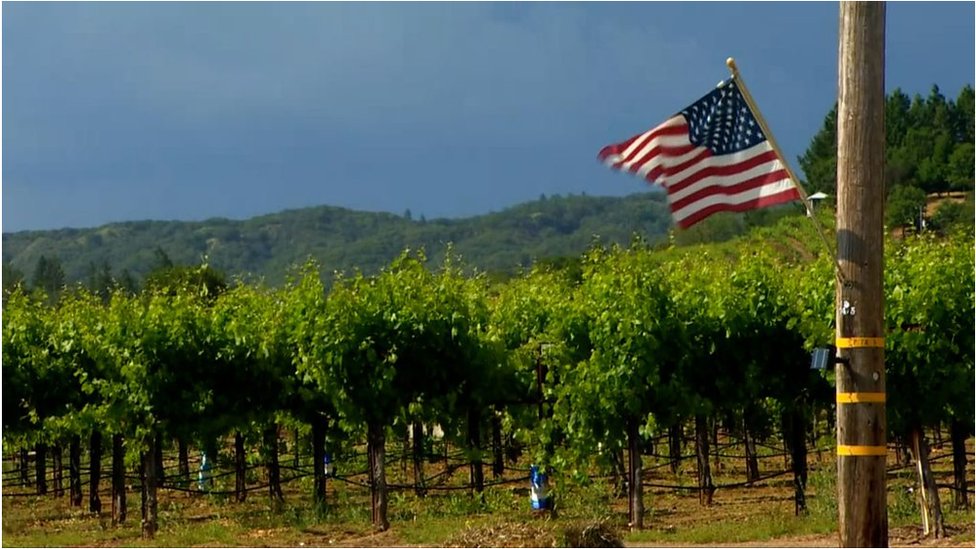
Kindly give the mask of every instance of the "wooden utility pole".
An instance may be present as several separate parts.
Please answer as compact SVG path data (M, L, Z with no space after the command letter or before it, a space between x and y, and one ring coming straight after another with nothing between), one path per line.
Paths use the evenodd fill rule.
M884 93L885 3L843 1L840 6L838 111L837 222L838 263L841 270L836 293L836 342L841 362L836 365L839 540L842 547L886 547L888 543L886 503L886 438L883 309L883 221L885 154L885 97Z

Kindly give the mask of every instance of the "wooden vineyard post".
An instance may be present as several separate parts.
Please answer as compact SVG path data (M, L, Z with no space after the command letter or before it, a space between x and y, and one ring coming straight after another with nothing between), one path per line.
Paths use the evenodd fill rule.
M246 457L243 434L239 431L235 431L235 500L238 502L244 502L247 496L246 479Z
M127 515L127 508L125 480L125 469L123 444L124 442L123 435L119 434L113 434L112 441L112 524L115 525L124 523Z
M423 425L419 420L414 419L411 426L413 443L413 470L415 493L418 497L426 497L426 491L424 477L424 469L425 441L423 429Z
M319 509L323 508L326 502L326 488L327 479L325 469L325 450L326 434L328 426L326 419L317 416L312 419L312 446L313 468L313 502ZM298 445L296 444L295 448L297 453Z
M95 428L90 435L89 444L89 512L97 514L101 514L102 505L99 493L99 489L101 478L101 463L103 451L102 444L102 433Z
M370 490L371 494L372 524L379 531L384 531L389 528L388 511L388 492L385 474L385 427L370 422L367 426L367 446Z
M642 477L643 468L640 447L639 421L632 417L627 420L626 427L627 433L629 466L628 489L629 524L632 529L642 530L644 526L643 520L644 512Z
M839 541L842 547L885 547L888 543L886 504L886 438L883 312L883 220L885 153L885 102L884 87L885 3L845 2L840 5L839 53L837 191L837 255L840 271L836 294L836 343L840 361L836 366Z
M83 499L81 476L81 446L80 435L71 435L69 446L69 496L71 507L81 507Z

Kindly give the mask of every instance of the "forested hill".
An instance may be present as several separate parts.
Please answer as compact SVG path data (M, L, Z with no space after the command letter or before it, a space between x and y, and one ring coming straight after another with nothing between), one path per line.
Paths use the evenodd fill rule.
M663 238L671 222L663 193L641 193L624 197L554 196L514 206L500 212L468 218L425 220L385 213L364 212L328 206L291 210L244 220L213 219L201 222L147 221L116 223L96 228L4 233L2 251L5 274L18 272L30 280L42 256L60 261L67 282L84 281L96 270L108 268L117 275L126 271L139 279L153 267L159 248L176 264L196 265L206 255L210 265L230 275L255 274L274 286L283 282L290 266L302 263L311 255L327 270L375 272L406 248L424 247L431 258L437 258L451 241L466 263L482 270L512 272L541 258L579 255L598 236L602 242L628 243L635 232L652 242Z
M555 196L517 205L500 212L470 218L425 220L387 213L362 212L327 206L291 210L241 221L217 219L200 222L148 221L117 223L97 228L3 233L3 287L25 278L33 286L57 288L64 282L91 282L91 288L105 285L96 281L135 281L163 262L197 266L206 257L209 265L230 276L251 275L276 286L283 282L290 268L312 257L319 261L323 272L360 270L373 274L407 248L423 248L436 260L450 242L468 266L495 273L512 273L541 259L576 257L594 242L627 244L636 233L652 244L662 240L671 224L664 194L653 192L621 197ZM965 200L943 204L926 221L932 229L972 222L975 143L974 89L967 84L954 100L947 100L935 85L927 97L910 97L896 88L886 99L886 222L889 227L923 226L919 214L946 191L964 191ZM736 214L720 214L675 235L676 244L725 241L756 226L768 226L781 216L801 213L797 204ZM806 152L798 158L809 190L836 195L836 107L826 115L822 129L814 136Z

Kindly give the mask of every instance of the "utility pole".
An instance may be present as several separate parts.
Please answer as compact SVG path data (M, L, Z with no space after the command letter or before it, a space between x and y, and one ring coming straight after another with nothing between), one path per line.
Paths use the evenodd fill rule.
M883 310L883 223L885 148L885 97L884 93L885 3L843 1L840 6L839 37L838 136L837 186L838 190L837 233L839 277L836 293L836 344L841 362L836 367L839 540L842 547L888 547L886 499L886 433Z

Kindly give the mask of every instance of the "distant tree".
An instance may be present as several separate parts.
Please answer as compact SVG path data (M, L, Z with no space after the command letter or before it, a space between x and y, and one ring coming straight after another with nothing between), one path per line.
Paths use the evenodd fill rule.
M974 183L974 164L976 164L976 155L974 155L974 147L973 143L963 143L956 146L949 158L946 170L946 178L948 181L950 190L961 191L972 191Z
M917 168L918 160L903 145L913 125L910 113L912 102L911 98L897 87L889 96L886 101L886 144L887 158L885 174L885 187L888 194L896 187L913 179Z
M153 270L163 269L173 267L174 263L166 252L160 247L158 245L154 251L154 257Z
M111 272L111 267L107 261L103 261L99 266L94 262L89 262L89 273L86 283L87 288L94 294L99 296L106 303L111 295L111 293L116 284Z
M898 87L886 98L886 111L885 115L886 137L886 144L889 149L894 149L901 146L908 131L912 125L909 115L909 111L911 107L911 98Z
M3 262L2 267L2 277L3 295L5 296L12 291L18 286L24 284L24 273L7 262Z
M123 269L118 280L118 286L128 294L131 295L138 293L139 289L137 280L128 269Z
M412 213L410 209L408 208L407 208L404 213L403 216L406 220L412 220Z
M945 97L937 85L932 85L929 96L926 100L926 110L932 121L932 125L939 130L945 129L947 130L951 128L950 115L950 106Z
M926 205L926 196L924 192L916 187L908 186L902 186L895 188L892 192L887 204L886 213L887 224L893 227L903 227L912 225L916 223L920 214L920 210Z
M60 262L56 256L50 259L43 255L38 260L32 278L32 289L43 291L47 296L49 304L56 302L58 297L65 286L65 275Z
M890 194L895 188L904 185L913 186L924 189L935 184L934 180L939 177L938 171L940 166L925 162L932 156L935 134L931 127L913 126L905 135L903 145L888 152L887 157L896 159L895 165L905 171L898 179L890 173L886 191Z
M894 188L904 185L911 185L915 178L915 174L918 167L918 161L916 156L910 147L899 147L888 150L885 171L885 187L886 195L890 195Z
M974 217L974 209L973 196L971 193L965 202L944 201L937 208L932 218L932 225L936 228L945 231L951 230L956 227L972 226L972 221Z
M822 128L814 137L805 153L797 159L806 178L807 189L810 193L821 192L829 194L835 194L836 186L836 173L837 129L836 124L837 108L836 103L826 117Z
M948 190L949 160L954 146L949 129L937 128L929 134L927 141L930 145L929 154L920 159L918 171L918 185L928 193L940 193Z
M914 158L917 168L913 179L904 183L913 184L929 194L948 190L947 175L948 162L954 146L952 118L950 114L950 107L937 85L933 85L927 98L923 99L917 94L913 100L909 113L912 124L902 148L908 148L908 155Z
M916 93L912 98L912 101L909 110L909 114L912 127L918 127L927 125L930 121L924 100L921 95Z
M973 143L976 124L976 118L974 118L974 89L967 84L961 91L955 102L952 106L951 113L953 121L954 135L956 141L962 143Z

